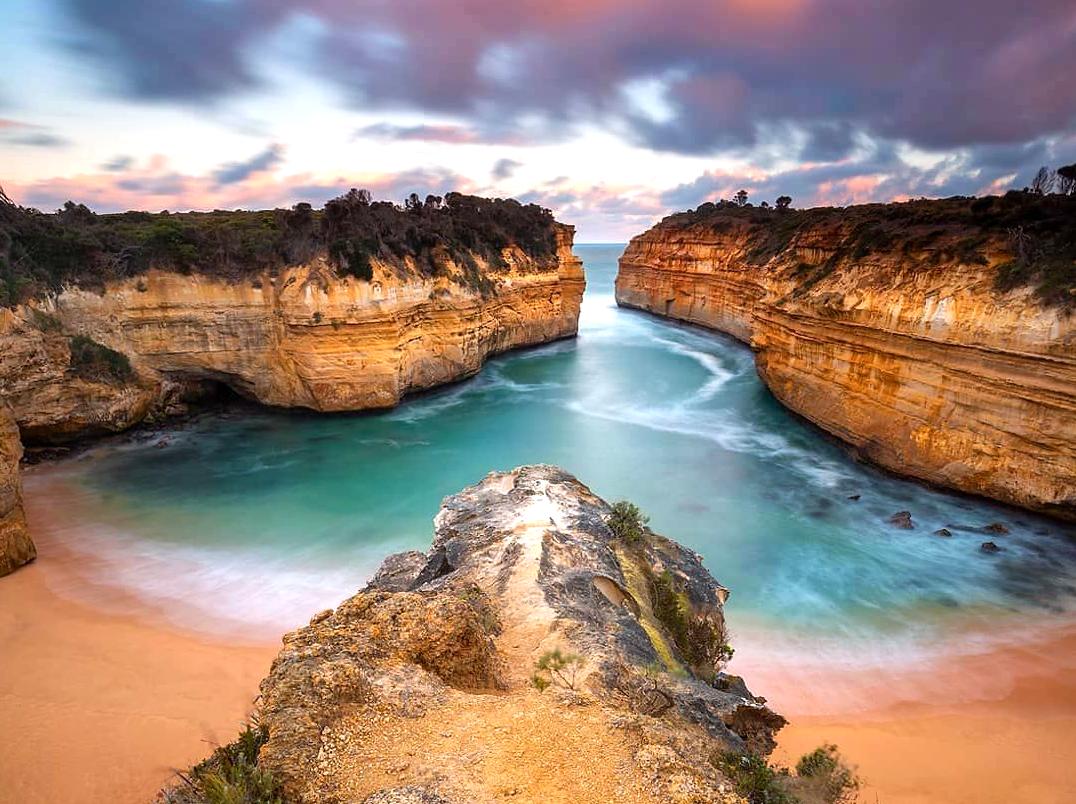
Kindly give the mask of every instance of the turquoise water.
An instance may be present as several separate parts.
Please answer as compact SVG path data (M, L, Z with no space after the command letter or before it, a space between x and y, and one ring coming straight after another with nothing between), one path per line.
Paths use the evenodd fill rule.
M754 632L784 633L819 644L872 645L879 650L900 650L981 638L1067 617L1076 596L1076 541L1070 528L1031 515L927 489L855 463L838 447L782 409L759 382L749 349L731 339L615 307L612 285L621 246L578 246L589 281L578 338L495 358L473 379L373 415L322 415L255 410L201 420L172 434L166 449L147 442L107 446L58 470L98 504L70 542L100 559L97 579L162 603L174 618L246 632L277 634L354 591L389 551L427 548L440 499L491 472L538 461L562 464L607 499L631 498L650 514L654 529L697 549L717 578L731 588L730 620L746 645ZM917 529L896 530L886 520L898 510L911 510ZM978 527L1002 521L1011 534L992 537L952 526ZM999 555L982 554L978 545L990 537L1005 548ZM930 535L944 525L954 530L951 540Z

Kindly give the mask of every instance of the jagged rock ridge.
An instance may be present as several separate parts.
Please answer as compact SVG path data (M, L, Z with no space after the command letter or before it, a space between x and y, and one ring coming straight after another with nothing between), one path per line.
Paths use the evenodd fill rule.
M748 691L742 681L707 664L705 650L691 661L677 648L676 629L692 627L700 639L724 640L723 589L709 574L698 555L651 532L629 544L606 526L610 508L570 474L552 466L529 466L497 474L443 501L431 552L391 556L365 590L288 636L261 689L260 719L270 735L259 762L283 782L290 801L414 801L487 802L510 796L519 801L740 801L709 759L715 751L730 749L768 753L784 720ZM538 659L554 650L580 657L571 689L556 679L543 693L530 682ZM660 589L676 597L673 615L656 604Z

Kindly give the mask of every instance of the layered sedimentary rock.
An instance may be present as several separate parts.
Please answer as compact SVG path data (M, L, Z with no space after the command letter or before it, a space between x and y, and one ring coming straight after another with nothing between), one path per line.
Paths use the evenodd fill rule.
M493 475L443 502L431 552L392 555L366 589L288 636L261 688L259 720L269 735L258 764L283 783L289 802L370 801L553 801L713 802L740 801L711 760L720 750L770 752L783 719L717 666L726 652L723 604L728 592L712 578L698 555L649 531L627 541L607 526L610 508L571 475L553 466L531 466Z
M1032 282L999 291L998 271L1012 271L1024 246L1023 228L952 223L931 204L964 204L956 210L973 221L978 213L965 202L920 202L898 205L792 213L720 210L672 216L631 241L619 263L617 303L729 333L754 348L760 377L783 404L856 448L859 454L895 472L1067 518L1076 518L1076 320L1065 303L1046 303ZM1071 278L1071 256L1049 265L1059 276L1067 259Z
M36 557L36 550L28 533L22 500L19 464L22 453L18 430L8 410L0 404L0 576L6 575Z
M446 264L435 274L391 267L373 260L371 281L337 275L324 256L301 265L236 280L158 270L107 285L102 291L68 288L56 296L11 310L0 309L0 398L10 405L27 441L50 442L122 430L173 405L200 382L221 382L243 395L267 405L338 411L390 407L407 394L473 375L490 354L575 335L584 281L581 263L571 252L572 228L556 224L557 249L553 257L534 258L515 246L503 250L504 265L493 269L478 259L477 271L491 281L482 292L464 283L459 265ZM130 368L118 373L79 371L71 357L72 338L77 335L103 345L129 360Z

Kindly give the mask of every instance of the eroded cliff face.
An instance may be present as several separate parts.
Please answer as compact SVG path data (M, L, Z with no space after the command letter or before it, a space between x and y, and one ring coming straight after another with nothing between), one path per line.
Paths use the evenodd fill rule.
M22 449L18 430L10 413L4 406L0 404L0 577L8 574L36 557L36 549L28 533L25 515L23 510L19 463L22 455Z
M477 267L494 285L485 296L462 282L459 266L445 265L436 277L375 263L373 281L338 277L324 259L265 275L233 281L201 275L158 271L108 285L103 293L73 288L34 306L0 311L0 398L10 405L27 441L55 442L124 429L177 403L197 382L217 381L262 404L339 411L392 407L406 394L473 375L490 354L575 335L584 282L581 261L571 253L572 228L556 225L557 249L553 258L536 260L515 247L504 250L505 268ZM78 334L126 355L133 371L126 377L88 376L71 365L70 338Z
M1076 316L1042 302L1028 286L1001 293L995 289L998 266L1014 258L1005 236L979 233L973 238L959 227L915 226L875 235L873 247L867 240L862 216L854 220L834 213L781 233L740 213L702 223L671 217L632 240L621 259L617 283L617 303L726 332L752 345L761 378L783 404L856 448L861 455L897 473L1068 518L1076 518Z
M431 552L391 555L366 589L288 636L261 688L259 719L269 734L258 763L282 783L289 802L475 802L510 797L522 801L740 802L711 760L720 749L769 753L783 720L749 692L740 679L718 672L711 659L723 655L725 591L705 569L698 555L649 531L628 542L607 527L610 508L575 478L554 466L530 466L492 475L442 503ZM567 660L558 671L543 670L540 661L554 650ZM678 649L686 632L692 634L691 655ZM542 691L532 680L536 673L549 685ZM661 594L676 600L676 606L661 606Z

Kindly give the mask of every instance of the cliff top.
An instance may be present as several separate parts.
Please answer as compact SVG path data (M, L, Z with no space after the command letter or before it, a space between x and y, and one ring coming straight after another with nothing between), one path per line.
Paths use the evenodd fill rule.
M659 236L682 230L719 234L741 233L751 240L745 259L747 264L791 270L792 278L809 287L839 266L872 265L877 255L901 254L901 267L918 271L947 270L955 264L991 267L997 292L1031 285L1042 303L1068 308L1076 307L1076 195L1043 195L1013 191L1001 196L969 197L802 209L778 209L725 202L701 204L698 208L668 216L650 231ZM804 247L826 252L823 262L803 258Z
M740 802L716 758L729 750L765 755L784 720L748 691L741 680L718 669L728 653L722 608L727 593L706 570L697 554L655 534L623 507L611 508L571 475L553 466L530 466L495 474L443 501L430 552L391 555L365 590L289 635L261 686L259 767L281 783L287 801L426 802L547 801Z
M493 284L486 274L506 269L503 250L514 247L542 266L555 260L557 225L548 209L507 199L488 199L455 193L421 199L413 193L402 207L386 201L371 201L368 191L352 190L318 210L303 202L289 209L171 213L128 212L102 215L71 201L53 214L17 206L0 191L0 306L12 306L72 284L100 290L106 281L140 274L152 267L186 273L197 272L233 278L303 263L324 254L340 274L370 280L373 260L399 271L432 276L447 273L450 261L458 270L458 280L486 293Z

